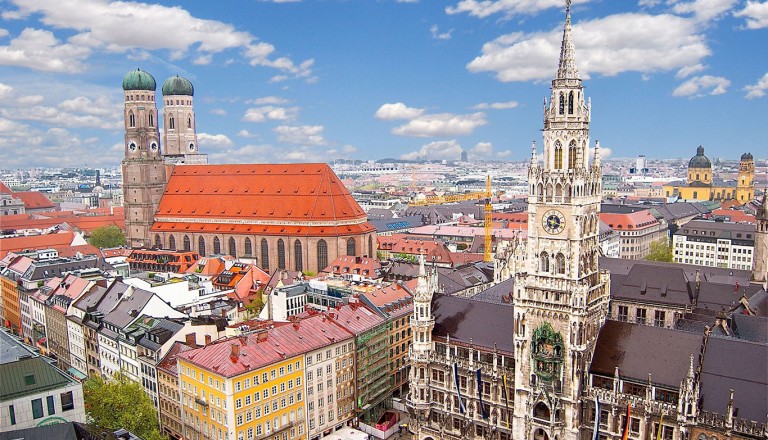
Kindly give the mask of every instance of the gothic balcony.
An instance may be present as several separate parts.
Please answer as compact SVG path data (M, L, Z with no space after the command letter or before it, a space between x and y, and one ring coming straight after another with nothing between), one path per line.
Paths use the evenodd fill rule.
M584 394L590 399L594 399L595 395L599 398L601 405L610 405L614 407L625 408L628 404L635 408L643 408L647 412L655 414L665 414L665 417L676 418L678 414L677 407L677 402L673 403L668 403L654 400L646 399L645 396L640 396L598 388L592 387L587 387Z
M411 320L411 326L414 328L421 329L425 329L434 326L435 321L434 319L430 319L428 320Z
M768 434L768 426L764 423L760 423L743 419L734 419L732 422L732 431L742 434L756 437L757 438L765 438ZM728 421L726 416L719 414L706 411L700 411L696 418L696 422L700 425L704 425L710 427L722 429L728 429Z

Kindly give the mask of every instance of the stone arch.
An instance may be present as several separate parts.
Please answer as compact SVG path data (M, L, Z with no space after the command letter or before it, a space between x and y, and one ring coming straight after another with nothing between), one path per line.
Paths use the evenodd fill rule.
M533 407L533 417L541 420L545 420L549 421L551 417L551 412L549 407L544 401L540 401Z
M549 272L550 270L549 259L548 253L545 251L540 254L539 259L539 271L542 272Z
M262 269L268 271L270 262L269 257L269 246L266 238L262 238L260 245Z
M170 234L169 239L169 249L173 251L177 250L176 249L176 240L174 236Z
M162 240L159 234L155 234L154 241L155 242L154 246L159 249L162 249Z
M221 242L218 236L214 236L213 241L213 253L214 255L218 255L222 253L221 250Z
M253 252L252 243L250 238L246 238L244 244L244 252L246 256L252 256Z
M356 239L351 237L346 240L346 253L348 256L352 256L356 255Z
M190 251L191 249L191 241L189 236L188 235L184 235L183 240L183 250L186 251Z
M228 241L228 254L234 257L237 257L236 241L235 241L234 237L230 237Z
M327 243L324 239L320 239L317 243L317 266L318 272L324 270L328 265L328 248Z
M203 236L200 236L198 240L198 253L201 257L205 257L206 255L206 246L205 241Z
M285 242L281 237L277 242L278 264L277 262L278 269L285 270L286 268L286 263Z
M299 272L303 272L303 250L302 245L299 239L294 240L294 262L295 270Z

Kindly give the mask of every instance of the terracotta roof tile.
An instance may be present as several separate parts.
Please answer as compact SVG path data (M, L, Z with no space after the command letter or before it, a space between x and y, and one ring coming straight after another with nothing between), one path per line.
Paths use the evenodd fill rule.
M0 194L13 194L13 191L1 181L0 182Z
M71 232L60 232L60 233L41 235L25 236L0 239L0 258L4 257L9 252L15 252L27 250L32 250L52 248L66 246L70 246L75 239L75 233Z
M55 206L42 192L36 191L27 191L23 192L18 192L14 193L14 196L17 197L23 201L26 209L35 209L54 208Z
M635 211L637 212L623 214L619 213L600 213L600 219L607 224L614 230L636 230L658 225L658 220L647 210Z
M365 214L335 174L327 164L244 164L240 165L192 165L174 168L156 214L157 221L152 229L156 231L174 231L245 233L265 235L347 235L373 231L373 227L367 222ZM279 226L273 224L286 221L293 222L321 221L326 222L350 222L350 226L321 227ZM206 224L210 219L239 220L265 220L265 225L250 225L219 223Z

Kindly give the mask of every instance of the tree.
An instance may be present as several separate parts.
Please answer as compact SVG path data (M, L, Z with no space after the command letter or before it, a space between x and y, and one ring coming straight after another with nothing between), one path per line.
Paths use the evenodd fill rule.
M126 241L123 231L117 225L108 225L110 226L99 227L92 230L88 242L92 245L99 248L110 248L125 245Z
M667 238L665 238L652 243L651 242L650 249L650 253L646 256L646 260L655 261L670 262L674 262L674 258L672 246Z
M263 290L260 289L255 295L254 299L247 305L245 307L248 316L253 317L258 316L261 312L262 308L264 307L263 294Z
M160 434L157 418L157 414L153 403L140 384L131 380L125 374L118 373L111 378L91 377L84 382L84 398L88 423L103 428L113 430L123 428L128 430L145 440L163 440L164 436Z

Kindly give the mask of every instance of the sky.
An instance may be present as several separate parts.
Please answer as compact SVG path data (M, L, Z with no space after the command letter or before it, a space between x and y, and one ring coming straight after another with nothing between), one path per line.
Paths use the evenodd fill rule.
M475 160L527 160L534 140L541 146L542 108L557 66L565 12L565 0L237 0L216 1L0 0L0 168L118 166L124 151L122 76L137 67L154 75L159 91L166 78L179 74L193 82L199 150L208 154L210 163L328 162L337 159L458 159L462 150ZM600 141L604 157L690 158L701 144L709 157L734 158L749 150L760 160L768 157L766 137L768 102L768 0L574 0L571 9L577 63L592 105L591 139Z

